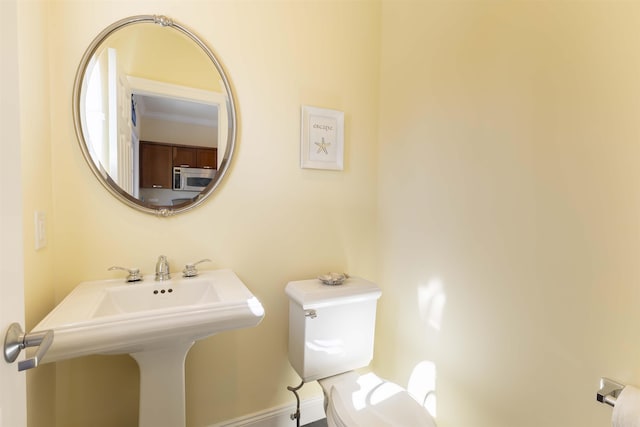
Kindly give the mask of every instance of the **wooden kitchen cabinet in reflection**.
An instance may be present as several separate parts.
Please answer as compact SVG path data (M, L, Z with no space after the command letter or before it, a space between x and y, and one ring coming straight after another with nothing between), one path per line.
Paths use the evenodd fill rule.
M140 188L155 188L172 189L172 181L173 167L188 167L213 169L217 169L217 148L212 148L189 146L181 146L144 141L140 141Z
M187 146L173 146L173 167L187 167L208 168L217 169L217 148L210 148Z
M140 141L140 188L159 188L172 189L172 159L173 153L172 146L167 145Z

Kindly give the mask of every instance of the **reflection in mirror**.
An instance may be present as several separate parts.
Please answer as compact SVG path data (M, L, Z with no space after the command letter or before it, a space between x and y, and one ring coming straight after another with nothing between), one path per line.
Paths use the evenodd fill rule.
M165 17L145 15L121 20L104 30L94 41L85 54L79 68L74 90L74 117L81 148L94 173L110 192L129 205L143 211L166 216L187 210L200 203L213 192L225 173L233 152L236 131L234 102L228 80L213 53L193 33Z

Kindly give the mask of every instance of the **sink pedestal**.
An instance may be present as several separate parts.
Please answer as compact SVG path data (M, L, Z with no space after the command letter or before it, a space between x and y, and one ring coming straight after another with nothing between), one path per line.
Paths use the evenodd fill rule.
M130 354L137 362L140 372L140 390L139 427L185 427L186 423L185 394L185 380L184 367L186 356L194 341L180 343L172 343L165 346Z

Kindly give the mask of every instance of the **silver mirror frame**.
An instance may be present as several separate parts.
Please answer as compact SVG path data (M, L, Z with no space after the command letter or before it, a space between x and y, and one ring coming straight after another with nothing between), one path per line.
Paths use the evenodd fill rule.
M167 217L188 211L203 203L217 188L226 174L235 151L237 132L237 118L233 91L223 67L209 47L193 32L181 24L163 15L138 15L122 19L105 28L92 42L83 55L75 77L73 92L73 116L76 135L84 157L94 174L102 185L117 199L136 210L162 217ZM133 197L117 185L104 170L93 162L85 137L87 133L83 126L81 103L82 86L89 63L99 47L111 34L124 27L139 23L150 23L173 28L184 34L198 45L206 54L214 65L220 76L228 96L227 102L229 126L226 148L220 165L212 182L191 202L183 206L177 206L175 209L167 206L155 206L141 201Z

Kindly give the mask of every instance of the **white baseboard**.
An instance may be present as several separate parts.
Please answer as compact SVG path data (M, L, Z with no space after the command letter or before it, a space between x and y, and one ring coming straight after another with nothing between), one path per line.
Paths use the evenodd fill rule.
M210 427L296 427L296 421L291 419L290 415L295 412L295 404L268 409L231 420L229 420L209 426ZM325 417L323 400L322 396L301 401L300 409L301 415L301 425L303 425L316 421Z

